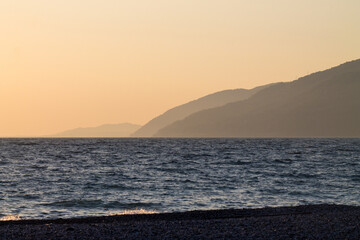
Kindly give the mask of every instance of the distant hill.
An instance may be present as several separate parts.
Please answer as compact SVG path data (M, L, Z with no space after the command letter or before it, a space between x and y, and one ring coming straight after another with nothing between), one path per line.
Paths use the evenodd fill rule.
M166 126L175 122L176 121L181 120L194 113L202 110L221 106L233 102L246 99L261 90L271 85L265 85L248 90L246 89L241 89L227 90L214 93L198 99L179 106L173 108L167 111L161 115L151 120L132 135L134 137L152 137L157 131Z
M158 131L154 136L163 137L360 137L360 60L355 60L327 70L309 75L292 82L277 84L262 90L245 100L219 107L194 113L182 121L178 121Z
M123 123L121 124L107 124L96 127L84 128L78 128L70 130L65 131L51 136L49 137L128 137L142 126L138 125L126 123Z

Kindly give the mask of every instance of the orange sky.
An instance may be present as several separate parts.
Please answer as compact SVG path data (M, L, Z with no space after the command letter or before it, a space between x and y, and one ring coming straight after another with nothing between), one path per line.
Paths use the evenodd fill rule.
M265 0L253 1L231 0L138 0L134 1L108 0L12 0L0 1L0 136L36 136L54 133L72 128L95 126L103 124L128 122L142 124L172 107L220 90L235 88L250 88L272 82L293 80L314 71L323 70L347 61L360 58L360 0L293 0Z

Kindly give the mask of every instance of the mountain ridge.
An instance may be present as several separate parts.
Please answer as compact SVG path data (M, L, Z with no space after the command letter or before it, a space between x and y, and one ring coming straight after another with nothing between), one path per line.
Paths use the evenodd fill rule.
M79 137L130 137L131 134L142 126L134 124L128 123L121 123L119 124L104 124L99 126L93 127L81 127L64 131L47 137L74 137L76 138Z
M292 82L280 83L271 86L258 92L247 99L215 108L201 111L193 114L182 120L178 121L159 130L154 136L159 137L349 137L360 136L360 128L358 122L360 122L360 74L360 60L355 60L337 66L327 70L317 72L300 78Z
M235 102L239 100L245 99L249 97L259 91L263 89L272 85L273 84L269 84L261 86L250 89L233 89L216 92L175 107L168 110L162 114L154 118L147 123L133 134L131 135L134 137L152 137L157 131L166 126L179 120L181 120L194 113L205 109L209 109L215 107L221 106L231 102Z

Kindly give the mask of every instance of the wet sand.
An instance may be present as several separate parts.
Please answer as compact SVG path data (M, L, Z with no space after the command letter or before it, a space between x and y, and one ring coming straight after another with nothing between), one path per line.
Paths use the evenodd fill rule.
M5 221L0 222L0 239L360 239L360 206L324 205L308 205L306 206L251 209L243 209L196 211L177 213L170 213L139 215L126 215L99 217L92 217L68 219Z

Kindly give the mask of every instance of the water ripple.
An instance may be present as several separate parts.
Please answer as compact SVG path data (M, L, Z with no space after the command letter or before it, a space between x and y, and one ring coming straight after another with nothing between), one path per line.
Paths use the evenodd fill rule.
M360 139L0 139L0 185L1 217L14 216L25 218L52 218L97 215L107 215L109 209L114 212L136 209L164 212L219 208L233 208L293 205L308 203L331 203L360 205Z

